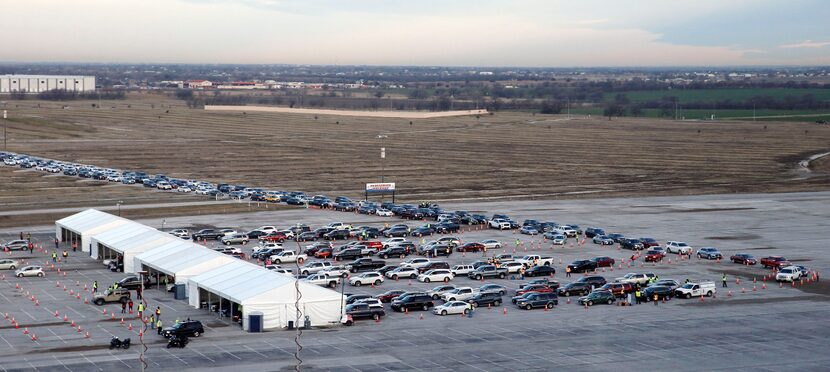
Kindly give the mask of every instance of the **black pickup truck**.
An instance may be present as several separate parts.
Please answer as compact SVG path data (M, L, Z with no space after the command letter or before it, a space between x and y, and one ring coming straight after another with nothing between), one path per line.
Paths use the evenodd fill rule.
M351 263L346 265L350 272L355 273L362 271L370 271L382 268L386 265L386 262L382 260L377 260L370 258L361 258L356 260Z

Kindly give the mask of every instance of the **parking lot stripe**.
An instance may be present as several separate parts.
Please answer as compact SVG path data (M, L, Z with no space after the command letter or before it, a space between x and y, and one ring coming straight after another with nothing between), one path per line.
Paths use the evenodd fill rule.
M15 349L13 345L10 343L9 342L5 337L1 336L0 335L0 339L1 339L8 344L11 349L13 350Z
M181 362L186 365L189 365L189 363L172 353L166 348L162 348L165 352Z
M215 362L216 361L206 355L200 352L195 348L190 348L191 350L208 360L212 363L213 363Z
M58 335L50 328L46 328L46 329L61 341L66 344L67 342L62 337Z
M110 355L117 360L126 366L130 369L132 369L132 367L112 352L109 352Z
M37 320L37 318L36 318L28 312L22 308L19 310L22 312L31 318L33 319L31 320Z
M243 344L242 346L251 351L265 358L269 358L267 356L255 350L247 345L245 345Z
M53 359L57 361L62 366L67 370L71 372L72 370L61 361L56 355L52 355Z
M465 365L480 371L487 371L483 369L467 363L459 359L456 359L458 362Z
M216 344L212 344L212 345L220 350L225 353L226 353L239 360L241 360L243 359L226 350Z

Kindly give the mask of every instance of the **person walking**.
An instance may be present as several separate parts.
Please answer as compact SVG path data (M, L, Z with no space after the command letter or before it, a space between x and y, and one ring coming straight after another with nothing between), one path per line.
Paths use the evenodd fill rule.
M659 303L658 298L658 294L655 293L653 297L654 306L658 306L658 301Z
M157 310L156 308L155 313L156 318L160 321L160 317L161 313L160 306L157 306Z
M93 282L92 287L93 293L97 293L98 287L98 285L97 280Z
M156 323L154 314L151 314L151 315L149 319L149 323L151 328L155 326L155 322Z
M567 266L566 269L566 277L571 277L571 270L570 266Z
M54 240L55 246L56 251L59 247L59 241L56 237Z
M29 242L28 245L29 251L30 249L30 254L33 254L34 246L35 245L31 242Z
M161 335L162 331L162 325L163 325L161 320L159 319L157 319L156 322L157 334Z
M77 248L77 242L73 242L72 244L72 248L73 252L76 252Z
M144 306L143 302L139 302L138 307L138 314L139 318L143 318Z
M725 274L726 273L722 274L722 288L727 288L727 278Z
M122 307L121 312L122 314L126 313L126 311L127 303L123 302L121 304Z
M27 240L30 241L31 241L31 234L29 231L27 234Z
M23 234L22 230L19 234L19 239L22 240L23 240Z
M51 255L53 262L57 262L57 252L53 251Z
M143 296L142 292L143 292L142 286L140 286L136 288L137 296L139 300L143 300Z
M129 314L133 314L133 306L134 304L131 298L128 302L129 312Z

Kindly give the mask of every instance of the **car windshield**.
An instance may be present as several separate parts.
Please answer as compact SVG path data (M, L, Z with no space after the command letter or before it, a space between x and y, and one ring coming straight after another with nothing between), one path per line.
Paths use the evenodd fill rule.
M682 288L689 289L693 288L694 286L694 284L692 283L687 283L683 285Z

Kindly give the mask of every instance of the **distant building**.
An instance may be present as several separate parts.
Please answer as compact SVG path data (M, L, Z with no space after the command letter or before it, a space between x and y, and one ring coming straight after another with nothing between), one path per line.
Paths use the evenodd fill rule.
M56 89L77 92L95 92L95 76L66 76L44 75L0 75L0 93L24 92L33 94L50 91Z
M214 84L210 81L206 80L189 80L185 82L188 88L197 89L211 88Z

